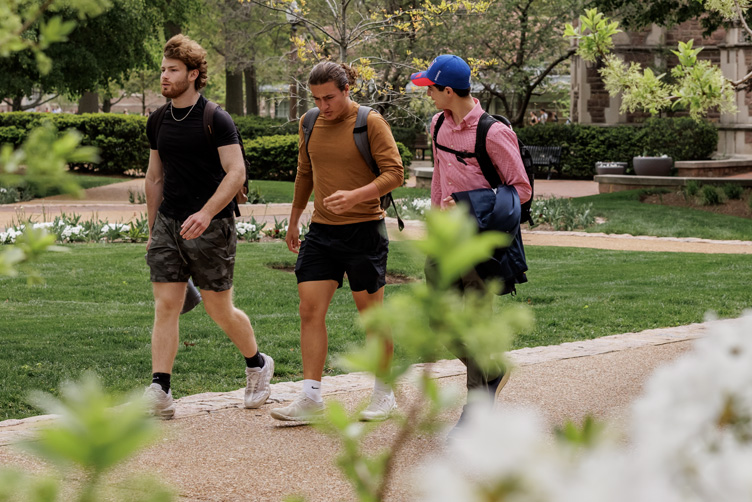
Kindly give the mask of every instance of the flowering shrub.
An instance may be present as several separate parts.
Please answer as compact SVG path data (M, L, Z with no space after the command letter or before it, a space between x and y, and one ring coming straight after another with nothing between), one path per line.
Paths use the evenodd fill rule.
M530 410L508 409L501 412L478 408L442 457L425 465L420 476L421 500L440 501L591 501L630 502L645 500L667 502L752 500L750 469L752 462L752 311L745 316L734 323L715 326L711 334L697 341L694 350L655 372L634 404L626 439L597 433L591 445L569 439L551 440L538 413Z
M259 241L261 237L263 228L266 226L266 222L260 223L256 221L255 217L251 217L251 222L240 221L236 221L236 231L238 238L248 241Z
M21 194L17 188L12 187L8 188L0 187L0 204L6 204L18 202L21 200Z
M81 216L62 214L50 222L33 223L30 228L37 229L43 229L54 235L57 242L62 243L89 242L146 242L148 238L148 220L144 214L129 223L111 223L100 220L82 221ZM286 218L278 222L275 217L274 228L264 230L267 222L259 222L252 216L250 222L236 220L236 233L239 239L251 242L259 241L263 234L273 238L285 239L288 227ZM17 238L22 235L28 223L19 223L0 233L0 245L7 244L14 244ZM303 224L300 229L301 238L306 234L309 225Z
M554 230L563 230L568 231L580 228L586 228L595 224L595 217L592 211L592 204L584 205L576 205L572 203L571 199L553 197L545 199L534 199L531 208L531 213L536 225L541 224L550 224Z
M431 207L431 203L430 198L407 198L403 199L394 200L399 209L399 214L402 219L409 220L424 220L426 211L428 211ZM390 206L387 210L387 216L392 217L396 217L394 207Z

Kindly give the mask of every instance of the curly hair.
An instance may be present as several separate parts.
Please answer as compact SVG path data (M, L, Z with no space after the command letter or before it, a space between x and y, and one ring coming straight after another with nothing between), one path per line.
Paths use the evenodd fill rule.
M179 34L169 39L165 45L164 50L164 57L170 59L177 59L184 63L189 71L196 69L199 71L199 76L194 82L195 89L199 90L206 86L208 78L207 64L206 59L207 53L198 43L186 36Z
M349 66L343 63L339 64L331 61L324 61L315 65L309 76L308 85L320 85L329 82L335 82L339 90L344 91L347 84L351 87L355 84L358 74L356 70Z

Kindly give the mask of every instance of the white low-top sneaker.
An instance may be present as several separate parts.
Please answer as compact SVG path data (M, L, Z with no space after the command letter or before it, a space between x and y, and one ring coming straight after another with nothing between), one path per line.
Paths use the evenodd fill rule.
M305 393L301 393L292 403L287 406L278 408L271 410L270 415L277 420L286 421L311 422L319 421L323 418L325 407L324 403L314 401L305 395Z
M145 388L144 397L148 403L150 413L159 418L166 420L173 418L175 411L175 406L171 391L171 388L166 394L159 383L153 383L149 386Z
M274 372L274 362L272 358L266 354L260 353L265 362L263 368L246 368L247 383L244 396L244 408L258 408L266 402L271 393L270 382Z
M386 393L374 391L370 402L367 408L360 412L360 421L382 421L388 419L397 408L396 400L393 391Z

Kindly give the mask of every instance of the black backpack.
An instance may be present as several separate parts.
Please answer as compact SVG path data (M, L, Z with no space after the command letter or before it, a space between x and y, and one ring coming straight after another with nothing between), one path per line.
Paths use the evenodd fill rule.
M433 135L433 141L436 148L454 154L459 162L466 164L464 159L476 157L484 176L492 188L498 187L501 183L500 178L486 149L486 140L489 129L497 121L511 128L511 123L506 117L499 115L491 115L484 112L479 121L477 127L475 148L474 152L457 151L439 144L437 140L439 130L444 121L445 115L441 113L435 125ZM517 138L520 155L531 187L531 199L521 205L521 223L528 222L532 227L534 223L531 213L531 207L534 191L534 169L532 156L525 145Z
M380 170L371 153L367 132L367 118L370 113L375 110L367 106L359 106L355 124L353 132L355 144L366 163L377 178L380 174ZM304 141L306 150L306 154L310 161L310 156L308 153L308 143L316 121L319 115L320 111L316 106L305 113L302 126L304 134ZM398 223L399 230L402 231L404 227L404 223L399 216L396 205L393 199L391 192L390 192L380 198L381 209L386 210L391 204L394 209Z
M233 122L237 133L244 162L246 176L243 185L234 198L235 206L234 211L236 216L240 216L239 206L248 202L249 182L249 176L248 176L250 165L247 159L241 137L238 128ZM214 139L214 128L213 126L214 114L219 107L216 103L207 100L203 114L203 127L206 137L210 144L216 146ZM154 118L149 124L151 135L156 139L165 114L170 103L167 103L153 112Z

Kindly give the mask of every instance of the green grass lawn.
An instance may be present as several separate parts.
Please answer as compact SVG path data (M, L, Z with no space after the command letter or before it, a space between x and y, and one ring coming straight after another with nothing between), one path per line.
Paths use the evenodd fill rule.
M606 223L596 225L585 230L589 232L620 233L669 237L693 237L722 240L752 240L752 219L716 214L696 209L639 203L639 191L625 191L615 193L576 198L571 200L576 204L592 204L595 215L606 218ZM259 188L267 202L291 202L293 193L293 182L253 181ZM395 199L408 198L430 198L430 189L400 187L393 192Z
M0 277L0 375L0 420L37 414L25 401L25 393L33 388L56 392L62 380L76 378L87 368L99 374L109 390L125 390L147 384L150 373L150 338L153 304L143 244L73 245L71 253L45 253L36 266L47 281L43 286L27 286L24 278ZM527 249L530 283L520 286L518 297L497 297L499 307L512 301L530 305L538 322L534 331L516 339L515 347L537 346L701 321L708 310L716 311L722 317L734 317L752 306L752 290L748 284L752 266L749 256L622 252L587 249L531 247ZM297 284L293 273L269 267L274 264L293 265L295 257L282 242L239 244L235 281L235 303L250 315L262 350L276 360L276 380L301 378ZM244 385L244 363L239 353L200 307L181 318L181 344L174 370L175 397L202 392L234 390ZM331 356L364 339L349 291L346 287L336 293L328 317ZM394 242L390 256L390 271L422 278L422 259L410 252L408 243ZM407 285L388 285L387 296L406 290ZM328 363L327 374L339 372ZM405 357L397 346L396 358Z
M606 218L607 222L586 229L587 232L624 233L635 235L648 235L666 237L692 237L722 240L752 240L752 219L712 213L696 209L652 204L644 204L639 201L640 190L633 190L572 199L575 204L592 204L595 215Z

